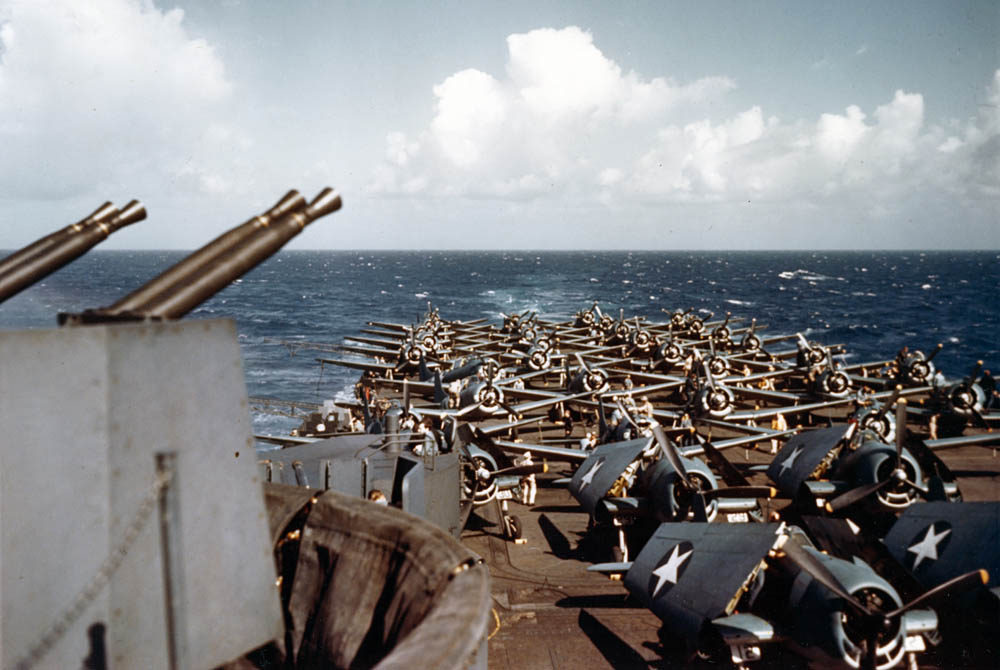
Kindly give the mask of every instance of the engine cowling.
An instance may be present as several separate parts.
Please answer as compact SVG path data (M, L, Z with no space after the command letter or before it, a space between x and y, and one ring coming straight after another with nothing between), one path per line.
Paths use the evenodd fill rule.
M464 463L462 481L463 496L467 499L471 497L475 488L474 504L477 506L485 504L493 500L497 492L497 482L493 474L499 469L495 459L486 451L474 445L469 444L468 449L470 460ZM479 474L483 469L491 473L484 479ZM478 476L479 484L475 483Z
M677 343L673 341L665 342L660 348L659 351L660 358L672 365L677 365L682 359L683 361L684 353L682 347Z
M693 516L692 507L693 492L686 487L668 461L664 458L654 463L643 471L640 481L640 486L649 500L659 522L665 522L687 520ZM709 468L700 460L681 457L689 479L697 491L707 491L717 487L717 480ZM713 521L718 512L718 500L711 500L706 507L708 521Z
M528 366L531 370L536 371L547 369L551 366L551 360L549 350L542 350L534 348L528 352L527 361Z
M859 614L826 588L803 573L799 573L793 584L788 601L789 611L795 612L794 622L800 632L802 641L815 644L831 657L851 668L859 668L864 656L864 622ZM896 590L867 564L860 562L850 562L823 554L810 547L804 548L824 564L852 596L875 611L888 612L902 606L902 602ZM883 670L896 666L905 655L906 615L888 620L885 629L879 633L876 643L876 669Z
M872 484L894 478L898 481L878 491L875 495L880 505L889 510L897 511L905 508L920 499L920 493L895 473L896 457L895 448L877 441L866 441L850 458L854 459L853 478L857 485ZM901 472L907 481L923 485L923 476L919 463L907 449L903 449L900 465Z
M900 381L905 385L924 385L929 383L934 374L935 370L933 362L926 358L922 352L917 351L911 354L904 359L900 376Z
M826 370L817 378L815 384L816 392L820 394L836 398L843 398L850 394L852 387L850 379L846 374L839 370Z
M973 415L976 412L982 412L985 401L985 393L979 385L974 383L961 383L954 386L948 390L948 402L952 410L957 414L968 417Z
M869 431L877 435L880 440L886 443L891 443L895 440L896 430L895 418L891 412L880 412L877 408L869 407L856 414L858 425L858 429L862 431Z
M754 353L761 350L762 346L762 343L760 339L756 334L747 332L741 340L740 346L743 351L747 353Z
M733 392L728 388L717 383L714 387L708 386L701 388L696 397L696 406L702 416L707 415L718 419L725 418L733 411L735 404Z

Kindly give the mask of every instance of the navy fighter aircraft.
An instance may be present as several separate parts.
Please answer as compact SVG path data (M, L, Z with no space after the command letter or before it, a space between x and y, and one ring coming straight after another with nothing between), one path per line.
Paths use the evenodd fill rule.
M593 565L591 571L623 575L626 589L662 620L661 638L665 645L678 639L691 656L697 651L708 656L728 657L738 667L761 658L764 643L789 643L793 650L826 667L889 669L926 648L922 634L933 634L938 625L935 612L922 606L945 595L983 583L984 571L976 570L953 579L905 604L894 587L862 561L846 561L816 551L799 528L775 523L750 524L663 523L633 561Z
M992 576L1000 574L1000 502L959 503L928 502L913 505L905 509L883 540L888 550L915 578L925 588L935 588L971 570L984 569ZM953 623L954 627L945 633L966 633L964 639L977 638L976 643L991 639L994 650L1000 625L1000 585L994 579L975 591L942 603L945 608L943 621Z
M602 445L593 450L575 472L569 484L569 490L596 522L610 524L618 529L618 546L611 551L627 560L630 542L625 533L625 527L674 520L683 520L702 512L709 521L720 511L732 515L745 514L757 507L757 498L770 498L776 493L773 488L747 486L719 487L717 477L702 461L680 453L658 424L652 424L654 436ZM757 435L719 443L719 449L763 439Z
M802 432L788 440L767 469L768 476L785 496L798 501L807 508L816 509L816 500L830 512L835 512L867 500L875 504L870 512L879 511L894 514L920 499L935 495L942 498L959 499L960 495L954 480L944 480L947 473L931 464L931 472L927 473L911 450L904 447L906 401L900 399L897 404L897 417L895 446L885 443L875 432L859 430L857 423L835 425L828 428Z

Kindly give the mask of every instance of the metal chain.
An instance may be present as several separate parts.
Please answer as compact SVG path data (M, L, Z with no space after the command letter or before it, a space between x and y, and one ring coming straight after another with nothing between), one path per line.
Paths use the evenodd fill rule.
M173 471L164 471L158 473L150 491L140 503L120 542L112 549L88 584L82 589L67 608L61 612L50 627L15 665L16 670L28 670L40 661L44 656L63 636L110 581L111 577L121 565L151 514L162 492L169 484L173 475Z

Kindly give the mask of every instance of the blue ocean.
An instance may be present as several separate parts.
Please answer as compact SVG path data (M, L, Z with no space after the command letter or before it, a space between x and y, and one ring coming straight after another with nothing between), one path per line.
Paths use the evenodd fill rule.
M356 371L318 364L315 357L333 355L291 347L281 341L337 343L360 330L368 320L412 323L433 303L444 319L500 319L502 313L536 311L543 317L562 320L597 301L604 311L664 320L663 310L695 308L699 313L757 319L767 335L799 332L825 344L846 344L846 360L857 362L892 358L903 345L929 352L939 341L945 346L934 362L948 378L963 377L978 359L995 371L1000 367L998 336L1000 329L1000 254L994 252L487 252L283 251L265 262L194 311L188 318L234 318L238 326L249 395L312 402L347 396L357 377ZM185 252L95 250L0 306L0 330L55 327L56 314L109 305L184 257ZM256 432L283 434L299 423L291 418L261 414L254 417Z

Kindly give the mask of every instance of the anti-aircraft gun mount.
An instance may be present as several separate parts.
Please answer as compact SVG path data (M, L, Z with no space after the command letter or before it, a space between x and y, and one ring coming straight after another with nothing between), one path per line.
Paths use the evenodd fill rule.
M210 297L272 255L313 221L341 208L341 196L334 190L326 187L310 204L296 191L290 191L270 209L220 236L127 296L107 307L87 310L77 314L59 314L59 324L87 324L126 321L155 321L181 318Z
M266 509L257 467L239 345L233 320L174 321L275 252L309 222L340 207L340 196L328 189L308 205L295 192L261 216L224 235L111 307L59 317L62 324L89 324L85 327L0 333L0 417L8 437L0 451L3 570L0 574L0 666L78 666L83 658L88 667L217 667L256 650L276 665L332 663L342 667L412 662L416 655L438 667L485 667L485 637L489 603L488 577L471 554L419 520L360 501L344 503L306 489L285 496L266 485ZM16 259L18 266L72 244L57 237ZM321 552L332 558L338 573L311 571L297 560ZM393 579L401 586L391 602L359 593ZM114 221L140 220L133 214L96 213L82 231ZM385 550L383 563L361 561L375 535ZM35 474L41 472L53 483L40 502ZM363 600L372 604L338 614L336 604ZM349 638L360 642L332 650L323 641ZM275 588L275 553L281 560L280 589ZM424 581L412 584L402 576L419 573ZM301 612L321 612L320 619L302 619Z

